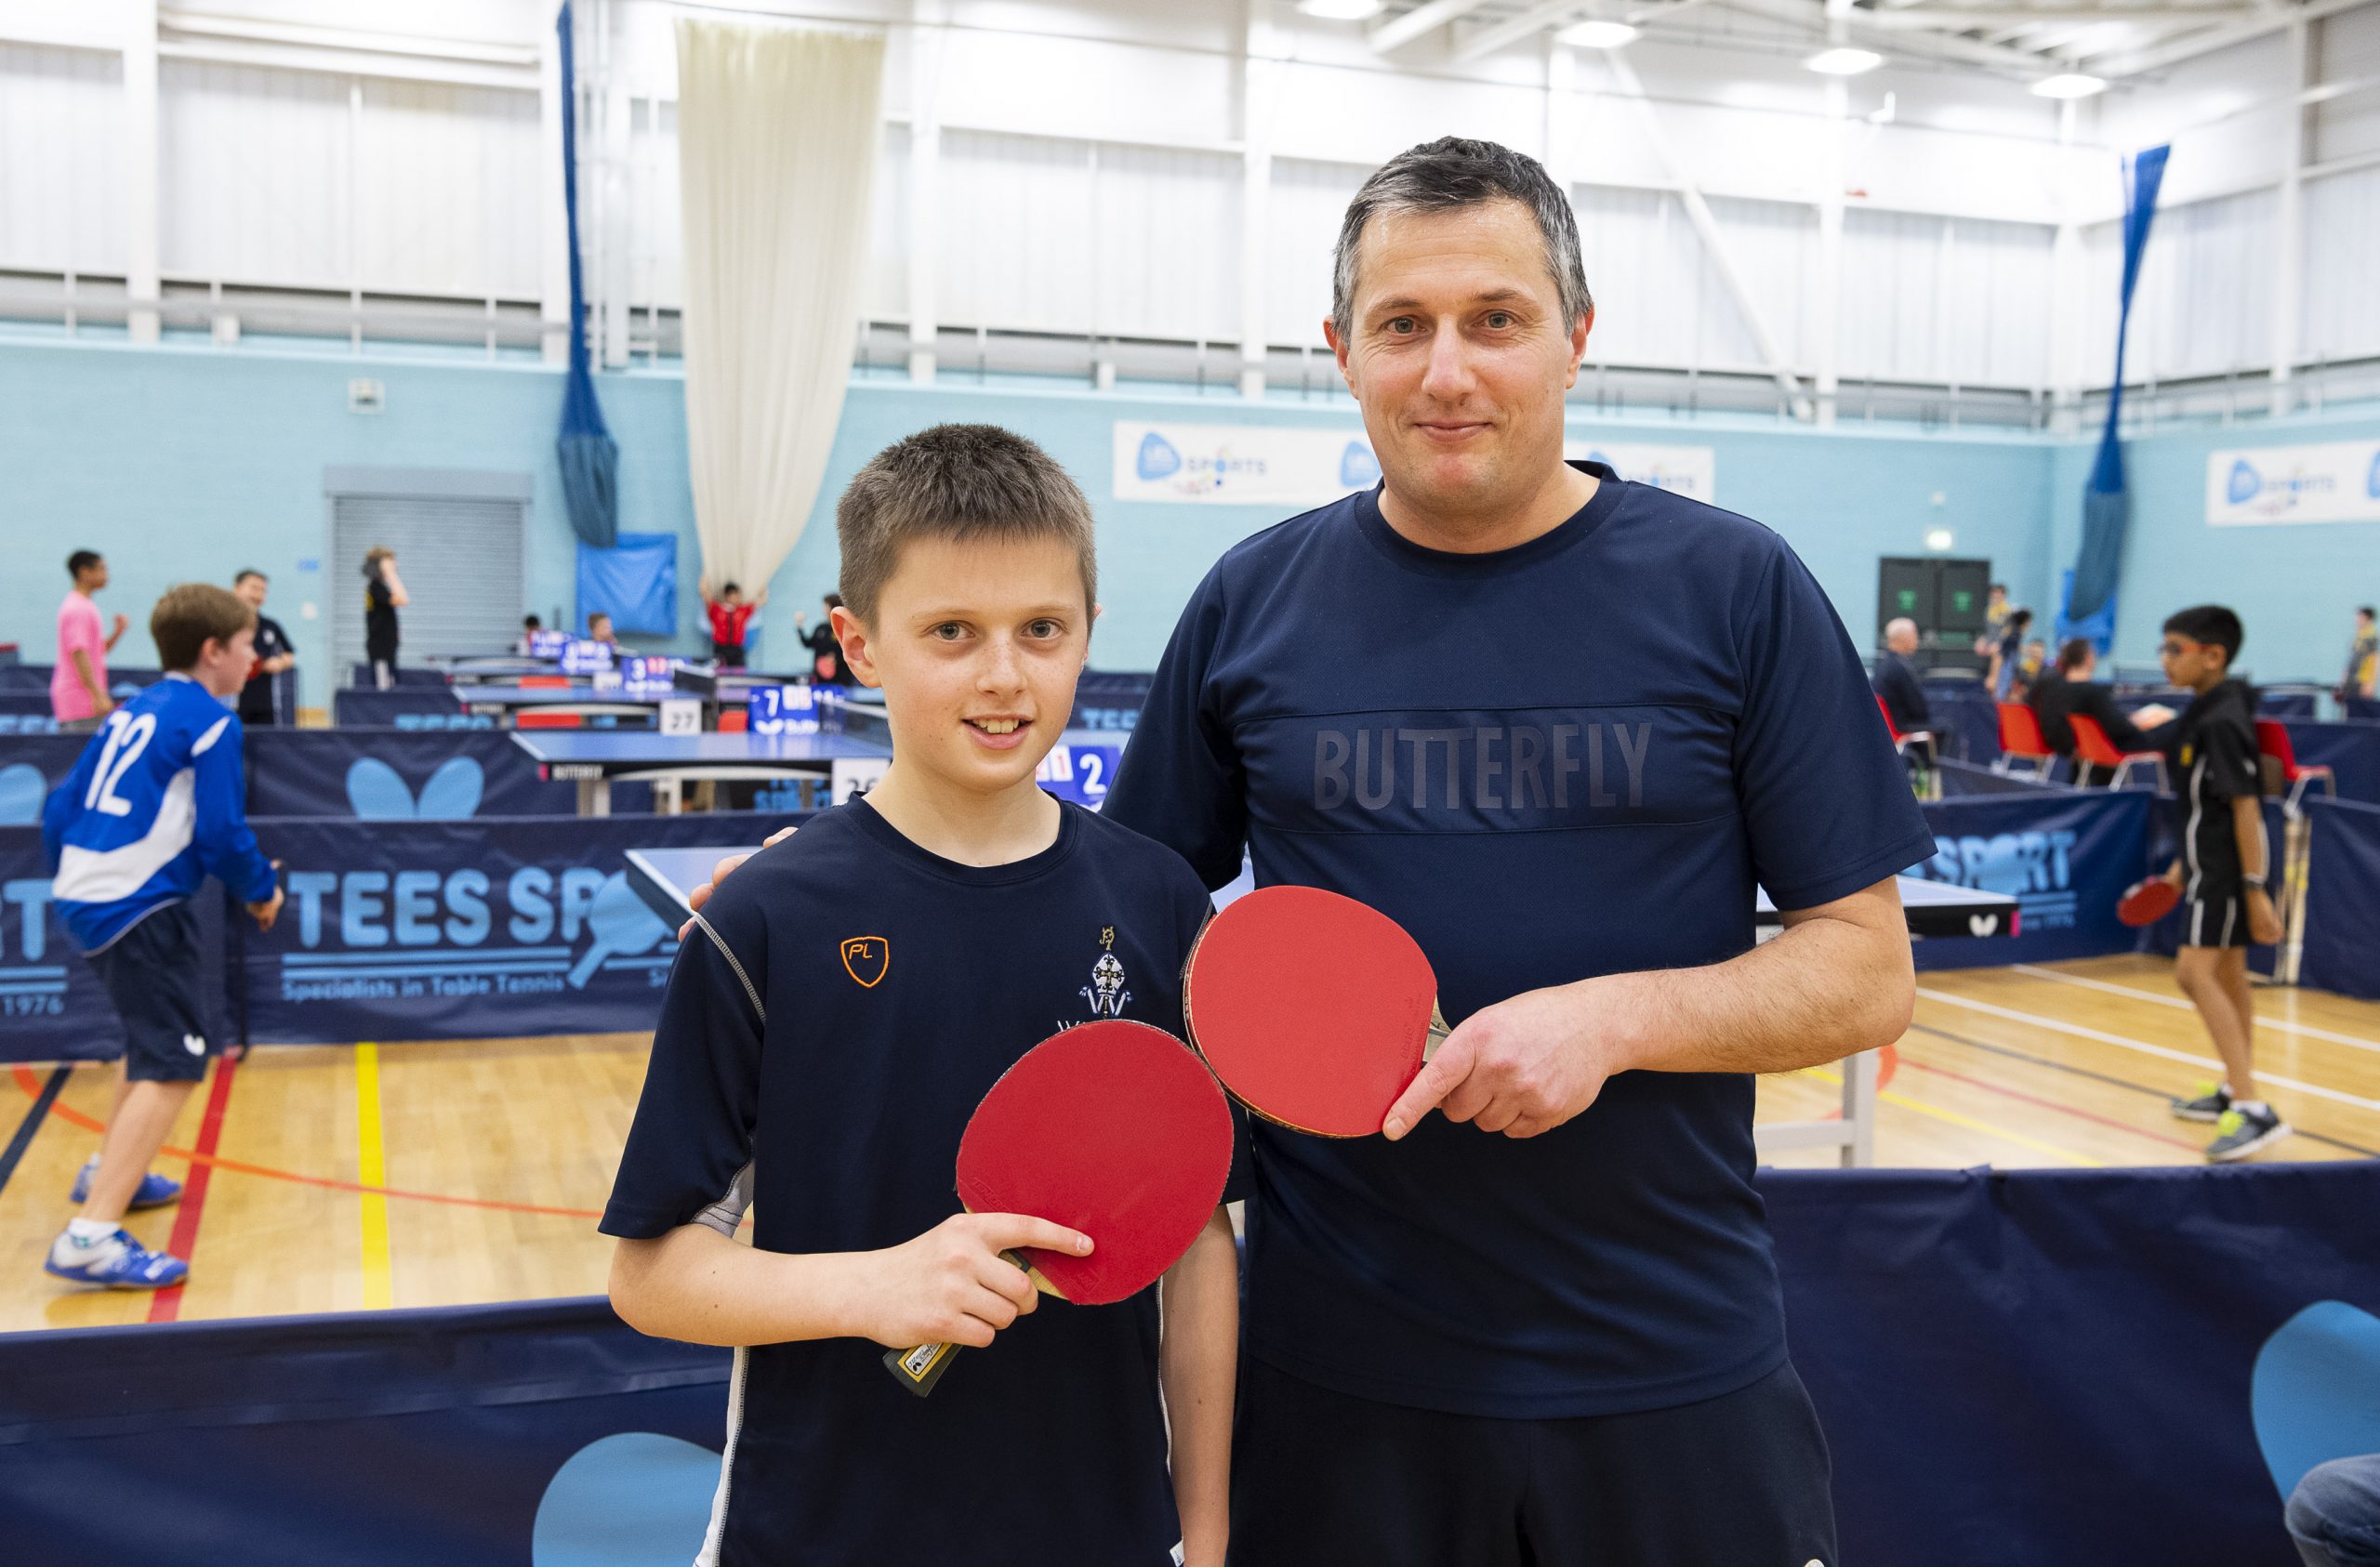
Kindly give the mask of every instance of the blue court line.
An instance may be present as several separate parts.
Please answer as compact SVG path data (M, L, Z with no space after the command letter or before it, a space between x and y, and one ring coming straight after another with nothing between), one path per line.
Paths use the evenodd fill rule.
M0 1151L0 1192L4 1192L10 1179L49 1113L73 1071L70 1065L61 1063L56 1067L12 1137L5 1151Z

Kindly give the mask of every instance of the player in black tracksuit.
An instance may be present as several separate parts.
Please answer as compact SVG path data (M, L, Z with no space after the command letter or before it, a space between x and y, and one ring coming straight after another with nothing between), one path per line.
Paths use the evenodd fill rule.
M2253 1013L2246 962L2248 945L2279 941L2282 927L2267 886L2270 857L2264 826L2254 690L2229 674L2243 636L2240 619L2227 607L2208 605L2180 611L2165 622L2160 657L2169 679L2198 693L2173 729L2172 755L2182 853L2164 876L2182 891L2183 943L2176 958L2176 980L2197 1007L2225 1067L2227 1078L2173 1104L2181 1118L2217 1123L2217 1136L2207 1151L2211 1162L2239 1160L2288 1134L2288 1125L2257 1096L2253 1078Z

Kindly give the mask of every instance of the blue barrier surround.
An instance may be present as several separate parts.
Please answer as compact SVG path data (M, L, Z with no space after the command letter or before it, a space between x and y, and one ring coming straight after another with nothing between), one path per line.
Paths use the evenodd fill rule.
M1843 1560L1914 1567L2105 1567L2105 1563L2283 1563L2292 1558L2261 1443L2311 1459L2345 1408L2380 1401L2380 1363L2334 1365L2332 1382L2279 1409L2259 1406L2260 1363L2280 1354L2309 1306L2333 1300L2332 1317L2380 1310L2380 1227L2339 1219L2380 1210L2380 1163L2351 1162L2171 1169L1761 1171L1795 1362L1827 1428ZM0 1335L0 1509L12 1559L66 1561L149 1560L160 1524L172 1527L177 1567L233 1567L265 1559L364 1567L589 1567L555 1541L621 1533L655 1488L619 1473L609 1492L554 1483L575 1455L621 1433L655 1433L647 1454L722 1442L729 1352L636 1336L597 1297L482 1307ZM680 1485L670 1500L697 1539L707 1494ZM137 1476L140 1506L91 1508L88 1498L121 1495Z

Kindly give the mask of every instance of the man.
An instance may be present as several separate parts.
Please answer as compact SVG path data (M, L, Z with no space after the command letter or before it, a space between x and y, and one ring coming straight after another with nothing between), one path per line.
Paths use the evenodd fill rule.
M1456 1029L1371 1139L1325 1139L1259 1127L1248 1221L1247 1352L1235 1466L1236 1563L1831 1562L1835 1554L1823 1436L1786 1356L1769 1241L1751 1182L1752 1073L1808 1066L1897 1038L1912 1008L1911 954L1892 876L1934 851L1843 625L1800 561L1760 525L1562 459L1564 402L1593 317L1568 201L1534 161L1492 143L1447 138L1393 159L1358 191L1341 229L1329 338L1382 467L1382 487L1277 526L1229 551L1193 597L1164 658L1105 812L1175 848L1218 888L1252 854L1258 882L1326 886L1388 913L1421 941ZM1753 945L1754 880L1789 912L1778 941ZM1726 1475L1725 1506L1699 1476Z
M410 606L410 597L398 572L394 551L385 546L374 546L365 553L363 569L367 584L365 601L365 650L377 690L388 691L394 687L396 659L402 638L398 610Z
M2062 644L2055 672L2044 671L2028 697L2048 745L2071 764L2074 760L2075 743L2070 719L2077 712L2097 722L2120 752L2132 753L2162 748L2148 732L2172 720L2172 709L2152 704L2129 716L2118 706L2109 687L2096 681L2096 655L2095 646L2087 639L2074 638ZM2116 772L2110 768L2099 782L2111 785Z
M1902 616L1888 623L1885 628L1885 649L1878 655L1871 688L1884 700L1897 735L1931 730L1930 709L1918 675L1909 661L1919 646L1919 635L1914 620Z
M273 696L273 677L293 667L296 662L292 643L281 624L262 614L269 586L265 573L251 568L237 573L232 591L256 612L253 668L241 691L237 708L244 726L271 725L277 722Z
M2368 605L2358 608L2355 617L2355 630L2347 660L2345 677L2337 693L2343 699L2351 696L2370 699L2380 693L2380 630L2375 630L2375 611Z
M2022 693L2015 691L2022 665L2025 635L2031 624L2032 614L2030 609L2018 607L2012 610L2003 624L2000 639L1992 650L1986 678L1996 701L2022 700Z
M1998 645L2012 610L2007 599L2006 585L1995 582L1989 586L1985 628L1975 643L1974 650L1977 655L1989 657Z
M1162 662L1105 814L1175 848L1216 888L1252 855L1258 882L1325 886L1398 919L1430 955L1453 1033L1387 1116L1382 1138L1329 1139L1255 1128L1231 1559L1242 1567L1350 1561L1453 1567L1835 1561L1824 1436L1785 1351L1778 1283L1752 1173L1752 1074L1821 1063L1898 1037L1914 1004L1911 952L1892 876L1936 851L1838 616L1784 543L1760 525L1562 458L1564 402L1593 317L1568 200L1534 161L1492 143L1448 138L1393 159L1358 191L1341 230L1329 339L1362 410L1383 484L1259 534L1229 551L1193 597ZM1786 911L1780 937L1754 945L1755 881Z
M106 657L126 632L129 618L118 612L105 631L93 596L110 583L106 560L95 551L78 550L68 557L67 567L73 586L61 604L57 622L57 657L51 678L52 709L61 732L92 733L116 706L108 688Z

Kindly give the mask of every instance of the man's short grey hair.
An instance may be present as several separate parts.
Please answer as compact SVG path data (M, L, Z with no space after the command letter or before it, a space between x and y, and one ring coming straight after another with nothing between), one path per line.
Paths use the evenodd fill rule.
M1351 336L1359 244L1370 218L1382 214L1442 211L1511 199L1529 210L1542 236L1549 271L1555 283L1565 322L1573 324L1593 306L1584 275L1575 216L1567 195L1537 160L1495 142L1450 137L1413 147L1384 165L1364 182L1345 211L1335 252L1332 312L1334 328L1342 343Z

